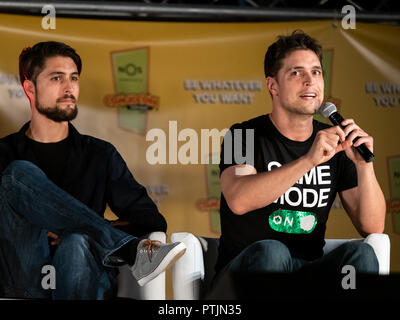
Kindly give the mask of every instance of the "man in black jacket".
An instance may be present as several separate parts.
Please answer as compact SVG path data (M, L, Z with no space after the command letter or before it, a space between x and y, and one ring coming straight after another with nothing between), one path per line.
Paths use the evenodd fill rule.
M79 55L68 45L57 42L42 42L23 50L19 59L20 80L31 106L31 121L25 124L19 131L0 140L0 270L0 287L6 297L44 298L65 299L104 299L114 297L117 289L116 284L117 266L126 263L130 265L134 277L141 286L156 277L184 253L185 247L183 243L163 244L146 239L146 235L154 231L166 231L167 223L147 194L146 189L135 180L124 161L113 145L105 141L79 133L70 122L77 116L78 109L76 104L79 94L79 80L82 64ZM56 272L56 288L50 292L42 288L42 269L43 265L52 265ZM107 203L116 215L129 226L128 233L112 226L103 218Z

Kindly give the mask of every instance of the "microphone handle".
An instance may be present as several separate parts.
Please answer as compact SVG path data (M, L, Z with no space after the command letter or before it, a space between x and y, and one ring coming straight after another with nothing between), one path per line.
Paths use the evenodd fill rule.
M374 159L374 154L364 145L366 144L361 144L360 146L354 147L359 153L366 162L372 162ZM344 120L342 116L337 112L333 112L329 117L329 118L334 125L338 125L339 126L343 129L346 127L341 125L341 124ZM356 137L353 141L353 143L357 141L360 137Z

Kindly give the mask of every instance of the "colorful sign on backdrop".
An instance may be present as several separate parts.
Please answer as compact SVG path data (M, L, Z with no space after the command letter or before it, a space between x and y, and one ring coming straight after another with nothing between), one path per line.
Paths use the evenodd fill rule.
M4 136L17 130L29 119L29 105L18 80L18 56L22 49L40 41L54 40L68 43L81 55L83 66L80 83L79 116L73 123L81 133L92 135L113 143L122 155L134 175L147 189L168 221L168 234L178 231L187 231L198 235L219 237L219 150L223 132L233 124L271 111L270 97L265 88L263 65L265 51L278 35L291 33L294 29L302 29L320 41L324 48L325 98L335 103L344 117L354 118L363 129L375 138L375 171L386 197L391 204L397 201L398 157L400 150L397 131L400 114L400 30L399 26L357 23L355 30L344 30L331 21L267 23L186 23L113 21L57 18L56 30L42 30L41 17L0 14L0 38L3 45L0 56L0 135ZM385 232L392 237L392 269L400 271L399 224L399 215L397 211L388 213ZM330 237L357 236L340 205L335 205L330 219L340 219L340 229L328 230ZM165 159L165 162L150 161L149 156L151 145L155 151L152 159ZM162 139L166 141L166 149L155 148ZM113 218L111 211L107 209L107 217ZM207 130L216 134L201 135Z

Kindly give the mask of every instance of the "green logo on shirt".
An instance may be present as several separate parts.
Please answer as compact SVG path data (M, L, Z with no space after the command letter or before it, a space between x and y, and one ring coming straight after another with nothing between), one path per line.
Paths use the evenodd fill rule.
M273 212L269 217L269 225L274 231L293 234L309 234L314 230L317 223L317 218L315 214L311 212L296 211L288 210L281 210L281 209Z

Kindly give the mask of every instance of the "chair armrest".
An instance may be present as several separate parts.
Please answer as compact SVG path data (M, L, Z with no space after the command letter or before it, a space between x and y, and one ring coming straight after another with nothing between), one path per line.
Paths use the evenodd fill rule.
M172 273L173 295L175 300L195 300L199 299L201 282L204 278L204 270L203 251L199 240L193 234L185 232L180 232L171 234L171 242L183 242L187 248L185 253L172 267Z
M381 234L375 233L367 236L364 241L365 242L372 246L377 257L379 264L379 275L388 275L390 271L390 240L387 234Z
M125 266L119 267L118 284L118 297L129 298L143 300L165 300L166 289L165 288L165 271L149 282L145 285L141 287L134 278L131 271L127 265L123 265ZM166 243L166 234L163 232L154 232L149 235L150 240L157 240Z

